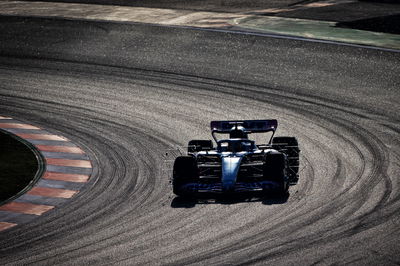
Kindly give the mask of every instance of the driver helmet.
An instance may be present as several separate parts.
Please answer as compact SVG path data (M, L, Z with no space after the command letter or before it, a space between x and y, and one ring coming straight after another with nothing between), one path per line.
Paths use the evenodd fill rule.
M247 134L244 129L243 127L236 127L232 129L231 128L230 134L230 138L237 138L246 139L248 138Z

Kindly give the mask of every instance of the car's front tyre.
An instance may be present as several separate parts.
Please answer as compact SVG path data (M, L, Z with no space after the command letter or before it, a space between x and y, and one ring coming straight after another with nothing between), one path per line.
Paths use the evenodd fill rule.
M190 191L185 190L185 185L192 182L197 182L199 174L198 173L198 169L196 159L192 156L180 156L175 159L173 170L173 175L172 179L173 193L179 196L183 197L189 195Z
M290 137L285 136L281 137L274 137L272 141L272 147L277 150L287 155L288 163L288 169L287 174L289 178L290 183L295 184L298 182L299 176L299 159L300 151L298 142L296 138L294 137Z
M286 175L286 171L287 163L285 154L278 152L270 152L265 155L263 169L263 174L264 180L273 182L278 186L272 191L268 188L263 192L268 193L274 192L280 195L284 195L288 193L288 186L289 188L288 181Z

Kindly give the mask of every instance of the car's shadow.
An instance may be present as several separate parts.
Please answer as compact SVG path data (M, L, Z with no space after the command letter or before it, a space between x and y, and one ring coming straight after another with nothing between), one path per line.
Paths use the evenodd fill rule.
M200 204L215 204L228 205L241 203L248 202L259 202L265 205L269 205L282 204L286 203L289 197L289 192L285 195L275 196L276 195L266 196L253 196L255 195L241 196L236 195L234 196L225 196L227 195L221 196L204 195L197 197L175 197L171 202L171 208L192 208Z

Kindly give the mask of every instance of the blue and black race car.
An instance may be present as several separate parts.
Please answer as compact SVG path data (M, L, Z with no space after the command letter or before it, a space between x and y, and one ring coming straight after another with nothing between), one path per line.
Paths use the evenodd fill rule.
M299 148L297 139L293 137L273 137L278 125L277 120L244 120L240 121L211 121L212 135L216 144L215 149L212 140L191 140L188 145L188 156L178 156L174 162L172 182L174 195L182 196L194 196L200 193L225 193L254 192L287 194L289 185L298 183L299 163ZM267 144L257 144L249 138L250 134L271 132L272 134ZM216 135L229 135L229 138L217 140Z

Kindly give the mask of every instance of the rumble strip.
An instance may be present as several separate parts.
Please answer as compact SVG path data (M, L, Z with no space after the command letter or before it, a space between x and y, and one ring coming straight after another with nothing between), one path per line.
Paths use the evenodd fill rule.
M41 177L32 188L24 194L0 206L0 231L11 228L19 224L28 222L38 216L42 215L63 204L69 199L76 195L89 179L92 172L92 164L88 156L83 150L63 136L55 135L48 132L38 127L23 123L11 118L0 116L0 128L25 140L38 150L44 159L44 170Z

